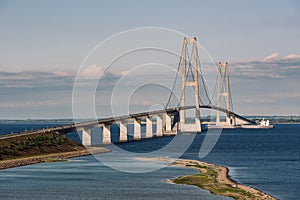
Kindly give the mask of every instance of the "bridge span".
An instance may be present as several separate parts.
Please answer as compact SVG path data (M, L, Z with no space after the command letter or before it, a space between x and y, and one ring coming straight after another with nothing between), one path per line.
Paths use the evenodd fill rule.
M184 132L202 132L201 126L200 109L206 109L217 110L215 126L220 128L233 127L238 127L244 124L254 124L256 123L240 115L236 114L233 110L229 80L228 63L219 63L218 68L218 94L217 105L212 104L212 99L208 94L208 90L204 81L198 54L196 38L184 38L182 54L179 63L176 77L182 68L182 77L181 86L182 84L181 97L177 106L169 108L168 106L173 92L173 90L164 109L154 111L138 113L95 120L77 123L44 129L0 136L0 139L3 139L25 135L55 132L62 134L67 134L73 132L81 132L81 140L83 145L92 146L92 130L97 128L101 130L101 140L103 144L108 144L112 142L111 125L118 124L119 128L119 142L128 142L128 124L133 124L133 140L142 140L141 124L146 124L145 138L160 137L166 135L173 135ZM192 97L194 101L193 105L186 105L186 100L187 96L186 91L186 87L192 87L194 93ZM192 120L186 119L186 110L195 110L195 115ZM204 88L204 94L209 101L206 105L201 97L199 91L201 86ZM220 98L225 97L226 108L220 107ZM225 123L220 121L220 112L225 113L226 119ZM188 55L188 45L192 46L192 55ZM222 85L222 80L225 80L225 89L221 87ZM156 124L156 132L153 131L153 124ZM175 78L173 89L177 79ZM188 77L190 73L192 77Z
M146 138L151 138L155 136L160 137L167 135L175 135L184 131L180 131L180 110L186 110L195 109L195 106L187 106L181 107L170 108L159 110L147 112L136 113L122 116L105 118L97 120L78 123L48 128L17 133L13 134L1 135L0 139L4 139L21 136L28 135L55 132L62 134L67 134L71 132L81 132L82 144L87 146L92 145L92 137L91 135L92 129L98 128L102 129L102 144L108 144L112 142L111 137L111 131L110 127L113 123L119 125L120 129L119 141L124 142L128 141L128 137L127 124L134 124L134 131L133 136L134 140L138 140L142 139L141 124L146 124ZM219 107L211 105L198 106L202 109L211 109L223 112L233 118L237 121L238 119L240 124L232 124L236 126L242 124L255 124L255 122L247 119L235 113ZM156 124L156 132L153 132L152 127L153 124Z

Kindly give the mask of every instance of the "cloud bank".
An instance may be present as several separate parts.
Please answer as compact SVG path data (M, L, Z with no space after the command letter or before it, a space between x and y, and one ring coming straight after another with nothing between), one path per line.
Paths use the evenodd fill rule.
M242 79L247 78L262 79L260 78L271 79L277 79L296 78L300 78L300 55L294 54L290 54L286 56L281 57L278 53L274 53L266 57L261 60L251 60L236 62L231 64L230 74L236 78L240 78Z
M56 90L69 90L73 89L73 85L77 74L75 72L65 71L43 72L45 71L22 71L18 72L0 71L0 89L40 89L51 90L49 89ZM87 83L91 80L99 79L97 78L101 77L102 82L101 83L105 85L109 83L114 80L118 79L122 74L116 74L109 72L104 72L103 68L96 65L92 65L77 73L80 79Z

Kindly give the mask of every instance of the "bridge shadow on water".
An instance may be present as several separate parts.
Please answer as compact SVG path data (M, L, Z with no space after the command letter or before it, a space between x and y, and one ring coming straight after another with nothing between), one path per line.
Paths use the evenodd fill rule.
M162 150L164 153L169 154L170 157L175 154L178 155L183 155L180 157L187 157L188 154L198 154L199 151L202 143L203 143L206 134L206 130L202 132L197 134L198 133L191 133L174 136L155 137L147 139L145 138L139 141L132 141L125 143L118 143L120 142L115 143L115 145L123 150L136 153L147 153ZM180 137L177 139L182 140L182 144L186 143L189 144L186 148L184 152L179 152L182 151L182 147L178 148L174 147L168 148L168 145L175 140L175 137ZM193 139L190 145L189 143L183 140L191 140L192 137Z

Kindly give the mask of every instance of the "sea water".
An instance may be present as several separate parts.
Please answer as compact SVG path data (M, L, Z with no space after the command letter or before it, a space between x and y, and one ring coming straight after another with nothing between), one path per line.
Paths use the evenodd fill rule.
M100 163L91 156L75 158L68 162L44 163L9 169L0 171L0 199L57 199L124 199L143 199L147 200L158 199L168 200L179 199L216 199L221 200L229 198L212 195L207 191L194 186L177 185L163 182L164 180L176 177L180 175L186 175L196 173L196 170L174 167L170 167L148 173L126 173L114 170ZM122 160L117 161L122 163Z
M163 180L186 174L193 174L196 170L171 167L167 167L153 172L143 173L125 173L110 168L102 164L92 156L70 159L74 162L45 163L4 170L0 170L0 199L37 199L41 198L46 199L60 198L67 199L79 198L84 199L92 198L107 199L124 199L128 198L147 199L157 198L162 199L209 199L224 198L211 195L206 191L193 186L186 186L164 183ZM223 129L219 139L212 151L202 160L229 167L231 178L241 183L254 187L281 199L298 199L298 191L300 187L300 125L276 125L274 129ZM173 141L175 137L163 137L143 141L118 144L118 147L129 152L150 152L161 148ZM207 132L196 135L192 144L189 148L181 157L187 159L199 159L198 152ZM113 157L117 152L96 155L96 158ZM174 154L176 150L169 153Z

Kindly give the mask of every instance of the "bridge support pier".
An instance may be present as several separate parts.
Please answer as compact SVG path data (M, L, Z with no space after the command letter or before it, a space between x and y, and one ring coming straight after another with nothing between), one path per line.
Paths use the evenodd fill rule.
M91 146L92 144L92 134L91 136L92 129L84 129L80 132L82 132L82 145L87 146Z
M172 117L166 113L164 113L164 123L165 127L164 131L164 135L173 135L177 133L177 129L176 124L173 128L172 125Z
M162 137L163 135L163 116L158 114L156 117L156 137Z
M172 125L171 116L170 116L166 113L164 113L165 128L165 132L171 132L172 131L171 127Z
M152 138L153 136L152 124L152 120L150 116L146 117L146 138Z
M139 119L134 119L134 140L141 140L141 122L139 121L137 120Z
M236 122L235 117L231 116L229 116L229 124L233 126L236 126Z
M201 128L200 113L200 109L198 108L196 108L196 112L195 123L186 123L184 118L186 117L184 116L185 115L181 116L180 117L180 132L201 132Z
M250 124L248 120L248 122L242 119L235 117L235 121L234 119L235 123L235 125L243 125ZM253 123L254 123L254 122L253 121Z
M127 142L128 138L127 140L127 123L120 122L119 124L120 132L120 136L119 141L122 142Z
M110 144L111 142L111 136L110 125L105 124L103 127L103 134L102 143L105 144Z

